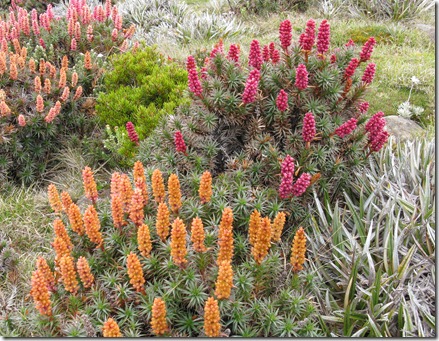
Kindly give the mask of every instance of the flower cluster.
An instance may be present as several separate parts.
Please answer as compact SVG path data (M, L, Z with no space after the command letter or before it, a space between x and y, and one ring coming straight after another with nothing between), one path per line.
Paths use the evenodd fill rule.
M256 239L252 248L251 252L253 257L258 264L261 264L263 260L266 256L270 247L271 241L271 223L269 217L265 217L261 219L259 229L256 235Z
M306 113L303 120L302 137L304 142L310 143L314 138L316 133L315 120L313 113L309 112L307 113Z
M127 260L127 270L131 285L132 285L137 292L141 292L143 293L145 289L144 288L145 281L141 264L136 254L132 252L128 255Z
M207 250L204 244L205 236L204 227L202 221L199 217L197 217L192 220L191 227L191 240L193 247L193 249L197 252L204 252Z
M50 184L48 187L48 198L51 208L57 213L61 212L63 208L62 205L57 188L56 187L54 184Z
M206 336L211 337L219 337L221 329L220 320L220 314L219 310L218 301L213 298L214 297L209 297L205 304L204 311L204 329Z
M279 242L281 238L281 236L286 220L286 216L285 212L278 212L272 223L271 228L271 240L274 242Z
M112 318L108 318L108 320L104 323L102 327L102 331L103 337L112 337L110 338L117 337L122 337L122 335L120 331L120 329L116 321Z
M263 58L262 60L260 45L258 40L253 40L251 43L250 47L249 60L249 66L250 66L258 70L260 70L263 62Z
M93 172L92 172L90 167L86 166L82 172L83 184L85 192L87 198L92 201L93 205L97 201L98 197L97 186L93 176Z
M171 238L171 252L172 258L174 263L180 267L187 263L186 254L187 254L186 241L186 228L183 221L179 218L176 218L172 225Z
M59 266L62 277L62 280L66 291L68 291L72 293L76 293L79 289L79 285L77 279L76 274L73 257L69 255L65 255L60 259Z
M304 51L311 51L313 46L314 46L315 40L315 22L312 18L306 23L306 27L305 32L300 35L299 39L299 43L301 47Z
M156 225L156 231L158 235L162 241L165 241L169 234L170 220L170 212L169 212L167 204L163 202L161 202L158 206L157 212Z
M139 137L136 131L133 123L129 121L129 122L126 123L126 128L128 135L129 139L137 145L139 145Z
M166 319L166 306L164 301L160 298L155 298L153 304L152 309L152 313L151 326L155 335L162 335L167 332L169 328L168 327Z
M372 83L375 74L376 68L375 70L376 66L374 63L369 63L371 64L368 64L365 70L363 75L362 80L365 84L369 84Z
M163 202L165 198L165 187L162 174L160 170L156 168L153 172L151 180L153 193L155 201L159 203Z
M279 38L281 45L281 47L286 51L291 44L292 36L292 28L291 23L288 19L281 22L279 29Z
M317 50L319 54L323 55L328 51L330 42L330 26L326 19L321 22L321 23L319 27L317 41Z
M288 94L282 89L281 89L276 99L276 105L278 109L282 112L288 110Z
M174 142L176 151L184 154L187 155L187 148L181 132L180 131L176 131L174 134Z
M199 193L200 200L202 204L208 203L211 199L212 193L212 176L210 172L209 171L205 171L202 175L200 180Z
M295 234L292 246L292 251L290 263L292 264L293 270L293 271L297 272L303 270L303 265L305 261L306 245L306 236L303 228L301 226L299 229Z
M143 257L149 258L152 249L152 245L149 228L147 224L143 224L138 228L137 233L137 238L138 248L141 253Z
M234 63L239 63L239 54L240 52L239 45L233 44L231 44L229 50L227 57L230 60L236 62Z
M291 195L293 186L294 164L294 159L289 155L287 155L283 161L281 167L281 174L282 178L281 183L279 189L279 194L280 198L285 199L287 198Z
M383 119L384 113L382 112L378 112L366 123L365 128L368 134L368 141L371 151L376 152L380 150L387 141L389 136L388 132L384 129L386 122L384 118Z
M233 284L233 271L232 267L231 262L227 261L223 261L218 264L219 267L217 279L215 285L215 296L219 299L226 299L230 297L231 291Z
M219 250L217 258L217 265L224 261L231 262L233 255L233 247L234 249L233 242L234 244L233 235L233 213L231 208L227 207L223 210L221 221L219 227L218 240Z
M196 67L195 60L193 56L189 56L187 59L187 63L186 66L188 73L188 85L191 92L196 96L201 96L202 94L202 88Z
M31 282L31 286L32 288L30 293L34 301L35 306L38 311L43 315L50 316L52 315L51 303L50 298L50 293L47 287L47 282L43 272L38 269L33 272Z
M303 90L307 88L308 86L308 73L305 65L303 64L299 64L296 69L296 74L295 85L298 89Z
M375 45L376 45L376 41L374 37L370 37L363 46L361 51L360 54L360 62L364 62L370 59L372 53Z
M343 138L351 133L357 126L357 119L353 118L350 119L341 125L335 130L335 134L341 138Z
M85 228L86 233L91 242L97 244L97 247L103 247L103 239L100 230L101 227L97 212L94 206L89 205L84 213L83 220Z
M253 69L250 73L248 77L246 82L244 91L242 95L242 101L244 104L248 104L254 102L256 98L260 77L260 73L258 69Z
M177 213L181 207L182 206L181 197L180 183L178 178L176 174L171 174L168 180L168 193L169 199L168 197L169 205L170 207L172 212Z
M91 272L88 262L85 257L82 256L78 258L77 265L77 270L82 283L83 283L84 288L88 288L91 287L94 281L94 277L92 273Z

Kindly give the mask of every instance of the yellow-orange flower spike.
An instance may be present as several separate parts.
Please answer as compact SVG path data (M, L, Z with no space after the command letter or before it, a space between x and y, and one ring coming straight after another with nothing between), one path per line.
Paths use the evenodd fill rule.
M70 207L73 202L68 192L63 191L61 194L61 199L62 205L64 212L68 214Z
M197 217L192 220L191 229L191 241L193 245L194 250L197 252L204 252L207 250L204 244L205 236L204 227L202 221L199 217Z
M130 282L133 286L137 292L145 292L144 287L145 280L143 276L143 272L141 264L137 256L137 255L132 252L128 255L127 260L127 269L128 275L130 279Z
M44 82L44 87L43 89L46 94L50 94L51 92L51 83L50 79L46 78Z
M155 169L152 175L151 180L151 184L155 201L159 203L163 202L165 198L165 187L163 177L161 172L159 169Z
M54 275L47 263L46 259L41 256L37 258L36 267L37 265L37 270L41 272L43 275L46 281L48 290L50 291L54 290L55 286L55 280Z
M156 224L156 230L157 234L163 242L164 242L169 235L170 219L170 213L166 204L167 203L161 202L158 207L157 213Z
M121 227L126 225L127 223L124 219L123 204L122 200L120 196L121 195L112 195L111 203L113 224L117 228L121 228Z
M79 287L79 285L76 276L76 272L75 270L73 257L69 255L64 255L60 260L59 265L63 283L66 291L68 291L72 293L76 293Z
M138 229L137 234L138 248L141 253L144 257L149 258L152 248L152 243L151 241L149 228L146 224L142 224Z
M276 242L280 241L280 238L285 224L286 218L286 214L283 212L278 212L272 224L272 241Z
M69 208L68 212L68 216L71 229L75 232L80 236L84 235L85 229L84 224L83 222L81 213L79 207L74 203L72 203Z
M187 262L186 257L187 252L186 245L186 228L183 221L179 218L176 218L172 224L171 239L171 254L174 264L181 266Z
M90 167L86 166L82 172L83 183L86 196L86 197L94 203L97 201L98 197L97 187L94 179L92 171Z
M119 186L119 190L121 198L122 199L124 212L129 213L129 208L131 201L132 196L133 194L133 190L129 177L125 174L121 174L120 179Z
M306 236L303 227L300 227L298 231L296 233L293 240L292 249L292 253L290 262L291 262L293 269L293 271L297 272L303 270L303 265L305 261L306 245Z
M249 242L252 247L255 243L257 238L257 234L260 228L261 222L261 216L258 210L255 209L250 216L248 234L249 232Z
M200 180L199 195L202 204L204 204L210 201L212 194L212 177L210 172L209 171L205 171L202 175Z
M227 206L223 211L222 218L220 223L218 236L219 240L218 239L219 250L217 260L217 264L219 264L223 261L231 262L233 255L234 243L233 236L233 214L232 210Z
M160 298L155 298L153 304L152 309L152 313L151 326L154 333L156 336L162 335L168 331L168 327L166 319L166 309L165 302Z
M121 174L117 172L115 172L112 174L111 181L110 189L111 197L112 197L120 194L120 190Z
M10 73L9 75L12 80L17 80L18 78L18 71L17 67L16 62L11 60L10 63Z
M69 68L68 67L68 58L65 54L62 59L61 67L65 69Z
M51 208L57 213L61 212L63 208L62 205L56 186L54 184L50 184L48 187L48 198Z
M103 337L108 337L112 338L113 337L122 337L119 327L115 320L111 318L109 318L104 324L102 328Z
M56 236L59 237L64 240L66 244L70 250L73 248L73 245L68 234L64 224L59 218L55 219L53 223L54 231Z
M29 68L31 72L31 73L35 73L36 69L36 65L35 60L31 58L29 61Z
M60 77L58 85L59 88L62 89L66 86L67 79L66 70L62 68L60 71Z
M213 298L214 297L209 297L205 304L204 311L204 329L206 336L211 337L219 337L221 328L220 321L220 316L218 304L218 301Z
M269 217L261 218L261 225L259 230L257 234L257 239L252 249L252 254L256 262L260 264L266 256L270 247L271 237L271 223Z
M133 178L136 188L137 188L141 189L144 200L144 204L145 206L148 202L148 194L146 181L146 177L144 173L144 169L143 165L140 161L136 161L134 165L133 174Z
M233 284L233 270L230 262L226 261L222 261L219 266L218 276L215 285L215 294L218 299L226 299L230 297L231 291Z
M182 206L181 199L180 183L178 178L176 174L171 174L168 180L168 193L169 197L168 199L170 208L172 212L177 213L178 211L181 207Z
M88 288L91 287L94 281L94 277L92 273L91 272L90 267L86 258L81 256L78 260L77 263L77 270L82 283L83 283L84 288Z
M98 247L101 247L103 242L102 235L100 231L100 223L96 209L91 205L89 205L84 214L83 218L85 227L85 231L90 240L94 243L98 245Z
M129 216L132 222L133 221L134 222L136 226L140 226L143 222L144 216L144 211L143 198L141 190L137 188L135 188L134 193L132 196L130 206L130 212Z
M46 279L43 272L37 269L33 272L31 280L31 285L32 287L30 293L33 298L35 306L39 313L43 315L50 316L52 315L51 303L50 298L50 294L47 285Z
M64 256L66 255L70 255L70 251L68 246L65 240L64 239L57 236L56 236L52 244L56 254L55 261L56 264L59 264L60 259Z
M85 69L91 70L92 68L92 64L91 55L89 51L86 51L84 58L84 65Z

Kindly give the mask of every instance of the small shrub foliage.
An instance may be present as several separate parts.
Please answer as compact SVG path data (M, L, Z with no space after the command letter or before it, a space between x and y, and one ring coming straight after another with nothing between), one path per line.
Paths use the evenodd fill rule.
M175 108L186 101L183 95L186 85L187 72L175 63L165 58L155 48L145 47L140 49L116 56L113 60L113 70L107 73L104 80L105 90L99 95L96 107L97 113L101 121L109 126L109 136L106 144L108 148L116 149L122 156L132 158L135 154L135 147L139 139L144 139L156 126L162 116L172 113ZM127 134L117 136L111 128L115 127L119 130L126 130ZM112 147L111 141L115 142ZM138 135L136 139L134 132Z

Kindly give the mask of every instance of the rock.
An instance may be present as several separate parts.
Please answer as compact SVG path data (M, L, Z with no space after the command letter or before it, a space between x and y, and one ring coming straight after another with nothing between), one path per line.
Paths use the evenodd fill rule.
M426 33L432 41L433 42L435 42L435 27L431 25L421 24L416 24L415 27L422 31Z
M425 134L425 130L412 120L401 117L399 116L393 115L384 117L386 121L386 128L390 135L395 137L398 140L403 140L412 139L418 136Z

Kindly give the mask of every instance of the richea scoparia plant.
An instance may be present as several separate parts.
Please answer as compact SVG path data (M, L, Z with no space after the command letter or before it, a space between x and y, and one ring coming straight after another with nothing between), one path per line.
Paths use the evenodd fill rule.
M388 139L382 112L377 113L370 118L367 114L368 104L360 98L374 77L375 65L369 61L375 42L372 37L359 52L351 41L340 49L329 52L330 27L326 20L321 22L316 39L315 22L311 19L296 43L292 42L291 23L286 19L280 26L280 48L273 43L261 48L257 40L252 41L247 68L237 45L232 45L226 56L222 43L217 44L198 72L194 56L187 59L189 88L193 95L193 104L181 107L176 115L168 117L148 139L140 142L139 157L131 176L114 172L111 178L110 198L100 197L91 168L86 167L82 173L87 204L81 209L66 192L59 193L54 185L49 186L48 193L51 206L55 212L53 246L55 259L39 259L32 277L31 294L36 310L11 322L14 328L28 334L42 336L223 336L325 336L324 327L315 307L313 274L307 270L306 247L306 230L297 223L305 217L309 187L314 186L319 193L337 195L353 166L362 164L372 152L378 151ZM129 136L138 143L134 125Z
M280 24L280 47L273 42L263 47L257 40L252 40L248 60L243 59L239 45L231 45L227 53L222 42L218 43L208 56L187 57L188 83L193 99L191 106L181 106L177 114L169 119L147 140L140 144L139 158L146 164L157 164L164 169L170 164L179 170L180 174L193 176L207 168L215 175L234 174L239 170L246 184L255 191L265 187L271 194L270 200L280 199L295 213L309 195L307 188L313 185L319 194L333 198L340 194L353 166L365 165L369 155L382 147L388 138L382 111L372 115L367 114L369 105L362 97L375 76L375 64L369 61L376 42L372 36L360 49L351 41L341 48L330 50L330 26L326 20L322 21L316 33L316 23L312 19L307 22L305 31L293 42L291 21L286 20ZM182 154L174 145L174 136L178 131L188 150Z

